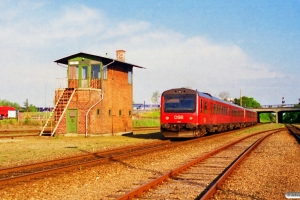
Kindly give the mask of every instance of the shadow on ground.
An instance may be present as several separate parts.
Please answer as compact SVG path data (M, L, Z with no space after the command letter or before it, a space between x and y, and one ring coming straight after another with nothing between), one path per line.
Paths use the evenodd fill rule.
M123 135L123 136L128 137L134 138L149 139L166 140L171 140L173 142L179 141L180 142L193 139L195 138L165 138L161 132L154 132L152 133L136 133Z
M136 133L123 135L123 136L133 138L149 139L151 139L166 140L162 134L160 133L162 132L155 132L151 133Z

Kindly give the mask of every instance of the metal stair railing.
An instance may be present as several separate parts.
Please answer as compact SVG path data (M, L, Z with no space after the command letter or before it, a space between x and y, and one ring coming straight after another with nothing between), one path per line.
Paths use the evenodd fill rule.
M61 121L66 110L71 101L72 98L75 93L76 89L74 89L69 99L67 104L66 104L64 109L57 123L56 124L54 129L52 133L51 132L51 136L53 136L56 130L57 129L60 122Z
M44 131L46 128L49 122L52 117L52 116L56 109L58 105L58 104L62 97L66 89L65 87L62 92L59 97L59 98L54 107L54 108L50 114L50 115L47 120L42 130L41 131L39 136L42 136L44 132Z

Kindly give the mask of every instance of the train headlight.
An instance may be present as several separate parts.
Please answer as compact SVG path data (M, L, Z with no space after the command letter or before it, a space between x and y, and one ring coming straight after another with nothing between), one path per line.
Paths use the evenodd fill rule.
M194 117L189 117L190 120L194 119L192 118Z
M166 120L169 120L169 118L170 117L166 116Z

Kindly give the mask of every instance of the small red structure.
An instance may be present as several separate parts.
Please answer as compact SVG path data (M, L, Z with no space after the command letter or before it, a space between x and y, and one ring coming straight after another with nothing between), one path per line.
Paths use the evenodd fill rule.
M13 107L7 106L0 106L0 119L4 118L8 118L9 116L8 115L9 111L13 111L17 110Z

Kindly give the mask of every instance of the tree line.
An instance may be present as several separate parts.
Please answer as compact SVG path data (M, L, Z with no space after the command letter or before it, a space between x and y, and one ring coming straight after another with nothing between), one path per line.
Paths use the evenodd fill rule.
M20 104L3 99L5 100L2 100L0 98L0 106L7 106L14 107L15 109L20 111L21 112L36 112L38 111L37 107L32 104L29 104L28 99L23 103L25 105L22 107L21 108Z

